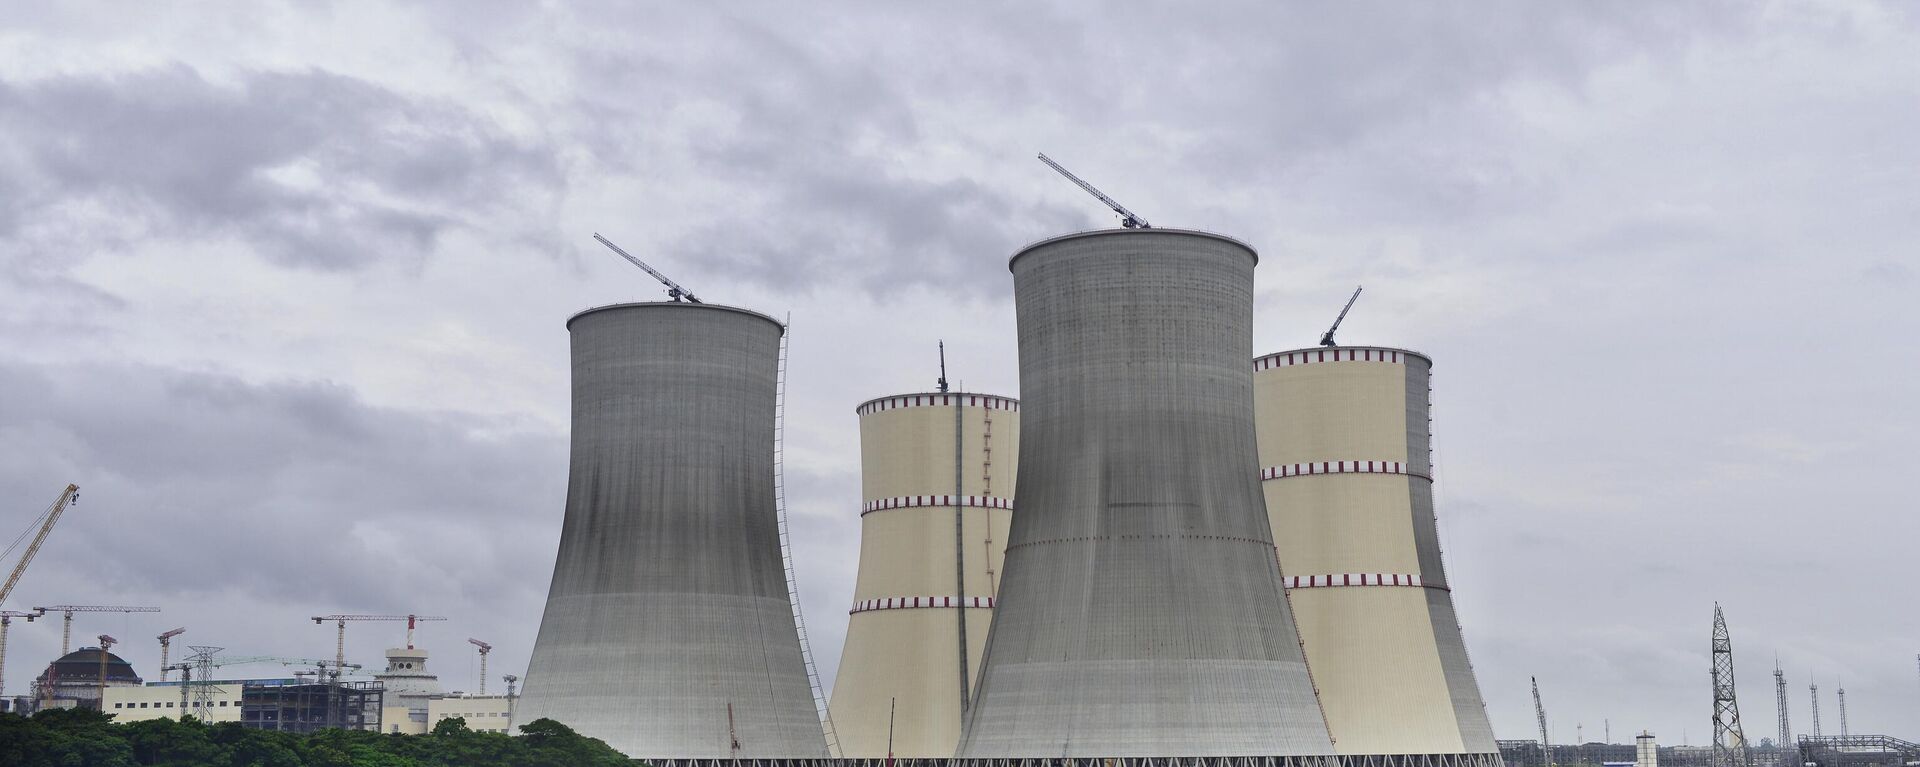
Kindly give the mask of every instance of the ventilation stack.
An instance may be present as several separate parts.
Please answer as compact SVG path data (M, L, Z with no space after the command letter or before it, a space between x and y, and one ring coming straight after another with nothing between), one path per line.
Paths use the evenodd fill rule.
M878 398L859 406L863 485L861 559L846 641L830 708L843 757L879 759L888 755L890 719L892 752L902 758L951 757L959 739L964 701L971 695L988 634L1012 513L1020 425L1018 401L996 395L923 393Z
M1261 475L1280 562L1285 570L1291 606L1339 754L1498 754L1466 651L1441 560L1433 507L1429 422L1429 358L1406 350L1365 347L1334 347L1289 351L1254 360Z
M517 722L549 717L637 758L661 761L682 759L825 757L826 746L803 661L784 576L774 495L774 424L781 323L755 312L706 304L665 302L613 305L583 312L571 318L573 416L570 473L564 523L549 597L515 716Z
M975 699L957 752L961 758L1261 757L1333 753L1281 587L1255 462L1251 323L1255 251L1234 239L1182 229L1088 231L1037 242L1013 256L1022 402L1021 468L1002 584Z

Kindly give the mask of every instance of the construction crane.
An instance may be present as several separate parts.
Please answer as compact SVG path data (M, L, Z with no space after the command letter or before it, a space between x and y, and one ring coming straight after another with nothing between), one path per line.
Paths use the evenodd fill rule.
M478 695L485 695L486 681L487 656L492 648L490 644L474 638L469 638L468 642L478 648L480 664L480 674Z
M105 695L109 654L110 647L118 641L110 635L102 634L97 637L100 647L98 685L98 700L101 710L105 710Z
M1330 347L1337 346L1334 339L1335 333L1356 301L1364 286L1358 286L1329 329L1325 332L1320 340L1320 345Z
M1037 158L1088 192L1121 216L1121 223L1124 228L1148 229L1152 226L1145 220L1048 157L1044 153L1040 153Z
M1530 677L1540 736L1540 740L1543 753L1543 765L1550 767L1554 764L1548 733L1547 723L1537 683L1537 677Z
M444 621L448 619L440 616L402 615L380 615L336 614L325 616L315 616L310 619L318 626L329 620L337 622L336 665L344 665L344 636L347 621L407 621L407 649L414 649L414 632L418 621Z
M160 607L141 606L94 605L56 605L31 608L42 617L49 612L59 612L63 614L63 631L61 647L61 656L65 655L69 652L73 615L77 612L153 613L161 612Z
M649 274L662 283L667 286L670 298L676 302L683 300L694 304L703 303L696 296L665 275L619 247L606 238L595 232L594 238L613 251Z
M19 617L24 617L30 622L38 618L36 613L12 611L0 611L0 697L4 697L4 665L8 631L10 627L12 618Z
M167 662L170 648L170 642L173 637L184 633L184 627L179 627L160 634L157 638L160 645L161 682L167 682L168 668Z
M0 586L0 605L4 605L30 563L67 507L77 501L78 485L69 484L60 495L39 518L40 522L39 529L15 565L4 584ZM18 543L18 539L8 549L9 554Z

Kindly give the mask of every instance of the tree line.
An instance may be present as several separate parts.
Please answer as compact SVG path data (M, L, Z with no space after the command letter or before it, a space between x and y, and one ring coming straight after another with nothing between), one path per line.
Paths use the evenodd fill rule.
M87 709L57 709L29 717L0 713L0 766L31 767L632 767L638 764L597 739L586 737L551 719L539 719L520 727L521 736L472 731L461 719L444 719L427 735L385 734L360 730L328 729L309 734L250 729L235 723L207 724L194 719L153 719L121 724L112 723L113 715Z

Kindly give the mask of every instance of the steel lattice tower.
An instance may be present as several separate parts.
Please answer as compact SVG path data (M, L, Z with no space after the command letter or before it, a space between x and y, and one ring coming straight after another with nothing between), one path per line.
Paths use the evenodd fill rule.
M1811 736L1816 737L1822 736L1818 701L1817 682L1809 686L1811 702Z
M1735 682L1730 638L1720 606L1716 602L1713 625L1712 648L1712 675L1714 695L1714 738L1711 762L1712 767L1752 767L1751 757L1740 722L1735 691Z
M1843 738L1849 737L1850 733L1848 725L1845 694L1844 687L1838 687L1837 693L1840 728L1840 736Z
M1774 671L1777 704L1779 737L1777 745L1783 748L1790 746L1792 742L1787 695L1787 688L1783 673L1776 658L1776 667Z

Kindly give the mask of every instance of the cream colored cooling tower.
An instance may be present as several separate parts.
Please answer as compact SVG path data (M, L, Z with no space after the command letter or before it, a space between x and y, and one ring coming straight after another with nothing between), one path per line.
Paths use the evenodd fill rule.
M874 758L887 756L891 702L894 754L901 757L952 757L961 732L963 696L970 695L987 637L1011 515L1019 439L1018 401L1009 398L982 394L912 394L875 399L860 406L863 488L861 552L854 604L829 710L844 758ZM965 657L961 656L963 614Z
M1429 358L1394 348L1338 347L1277 353L1255 359L1256 427L1265 498L1289 598L1337 754L1483 754L1498 753L1463 643L1441 561L1432 504L1428 410Z

